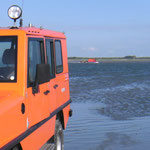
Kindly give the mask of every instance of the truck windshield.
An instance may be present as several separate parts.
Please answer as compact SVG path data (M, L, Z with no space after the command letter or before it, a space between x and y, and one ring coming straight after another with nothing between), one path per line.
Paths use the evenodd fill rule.
M16 82L17 80L16 70L17 62L17 36L0 36L0 82Z

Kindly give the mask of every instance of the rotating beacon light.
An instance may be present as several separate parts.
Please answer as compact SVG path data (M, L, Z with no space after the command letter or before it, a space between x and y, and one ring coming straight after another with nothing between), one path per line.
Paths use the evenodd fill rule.
M13 5L9 7L8 12L8 16L12 19L14 20L14 26L16 26L16 20L20 18L22 15L22 10L19 6L15 5Z

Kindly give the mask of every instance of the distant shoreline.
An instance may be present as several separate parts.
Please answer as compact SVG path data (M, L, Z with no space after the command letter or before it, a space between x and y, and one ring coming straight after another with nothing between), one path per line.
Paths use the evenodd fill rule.
M119 62L119 61L122 62L130 62L145 61L150 61L150 57L131 57L125 56L127 57L100 57L102 58L98 57L68 57L68 62L72 63L75 62L73 63L78 62L82 62L86 61L91 58L95 58L97 60L95 61L104 62L116 62L114 61Z

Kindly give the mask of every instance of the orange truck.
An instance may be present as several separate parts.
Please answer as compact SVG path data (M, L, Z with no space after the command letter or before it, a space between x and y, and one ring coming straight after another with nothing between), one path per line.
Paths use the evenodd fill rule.
M68 66L66 42L66 38L63 33L32 27L16 27L15 24L16 20L21 16L21 11L20 7L14 5L8 9L8 16L14 20L14 26L10 28L0 29L0 150L38 150L46 143L54 143L54 150L64 150L64 144L63 129L65 129L69 118L72 114L70 107L71 100L69 90L69 81Z

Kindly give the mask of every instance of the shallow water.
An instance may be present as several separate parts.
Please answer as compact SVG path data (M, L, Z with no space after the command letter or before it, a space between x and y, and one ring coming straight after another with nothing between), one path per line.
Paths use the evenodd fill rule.
M136 150L149 150L150 144L150 76L150 62L126 62L122 63L118 62L112 63L88 64L69 64L70 74L70 87L71 97L73 101L71 105L73 112L73 117L69 120L67 128L65 132L65 150Z

